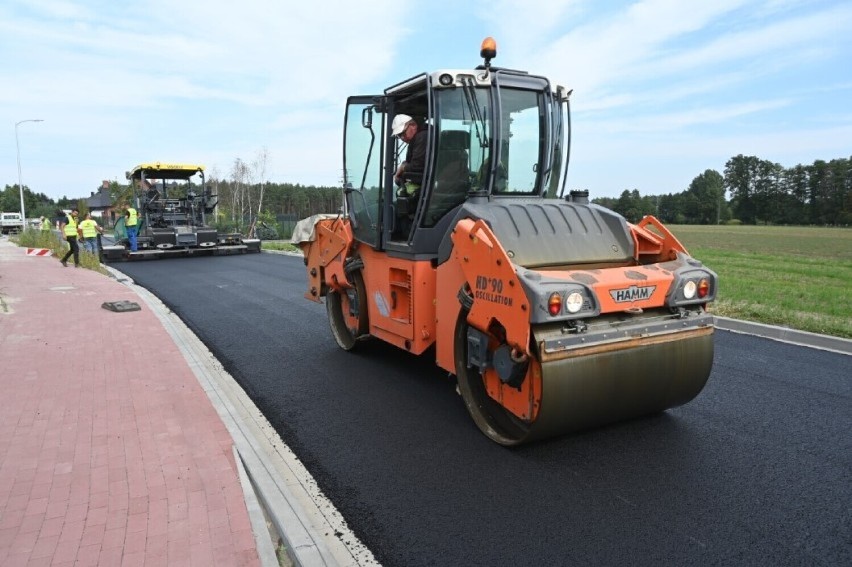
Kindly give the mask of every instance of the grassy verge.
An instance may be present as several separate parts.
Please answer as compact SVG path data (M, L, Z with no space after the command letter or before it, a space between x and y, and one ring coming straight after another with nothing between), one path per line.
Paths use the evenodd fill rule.
M57 232L51 231L46 233L39 230L27 229L12 238L20 247L50 249L57 261L63 257L69 248L67 242ZM108 274L101 264L98 256L85 251L80 244L80 263L82 267L96 271L104 274Z
M261 246L263 250L287 251L288 252L300 252L300 249L296 246L285 240L274 240L266 241L266 240L261 242Z
M694 256L718 273L720 280L718 297L712 308L715 314L740 319L785 326L801 330L852 339L852 230L800 227L669 226L674 233Z

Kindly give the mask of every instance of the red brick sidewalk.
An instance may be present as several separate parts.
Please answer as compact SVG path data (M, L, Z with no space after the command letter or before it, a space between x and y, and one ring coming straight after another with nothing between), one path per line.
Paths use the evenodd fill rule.
M258 565L259 561L234 458L230 436L176 345L158 320L130 289L106 276L85 269L63 268L57 258L26 256L26 250L0 240L0 565ZM135 300L143 310L116 314L100 307L105 301Z

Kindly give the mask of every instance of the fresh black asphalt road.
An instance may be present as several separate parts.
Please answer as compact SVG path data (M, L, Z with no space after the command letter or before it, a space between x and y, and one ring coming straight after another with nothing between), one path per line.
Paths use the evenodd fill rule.
M498 446L481 434L466 413L452 380L427 356L417 358L380 342L366 343L358 353L341 352L330 335L324 306L303 299L306 283L302 258L269 254L239 256L176 259L115 265L173 309L231 372L314 477L364 543L384 566L729 565L852 565L852 377L850 357L718 330L714 370L704 391L693 402L660 415L513 449Z

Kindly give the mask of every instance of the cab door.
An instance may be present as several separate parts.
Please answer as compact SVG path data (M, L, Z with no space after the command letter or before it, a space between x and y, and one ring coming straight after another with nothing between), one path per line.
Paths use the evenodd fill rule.
M350 219L354 237L358 240L376 249L379 245L382 226L382 162L384 150L384 113L376 111L376 101L380 100L380 96L358 96L347 99L344 132L344 182L345 204Z

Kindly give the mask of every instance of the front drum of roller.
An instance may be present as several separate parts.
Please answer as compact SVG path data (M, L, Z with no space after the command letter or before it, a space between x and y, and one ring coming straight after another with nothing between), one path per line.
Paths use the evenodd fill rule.
M542 397L539 415L526 441L559 435L657 413L689 402L703 390L711 372L714 352L713 329L709 328L700 333L660 343L633 347L618 351L573 357L544 363L542 367Z
M617 344L602 352L574 355L570 352L547 356L544 363L536 361L541 391L539 408L535 419L528 422L519 419L487 394L479 370L466 366L466 325L460 321L456 336L456 366L460 392L472 417L480 429L495 442L511 446L653 414L687 403L699 394L709 378L713 359L713 328L709 327L656 339L647 343L627 342L621 348Z

